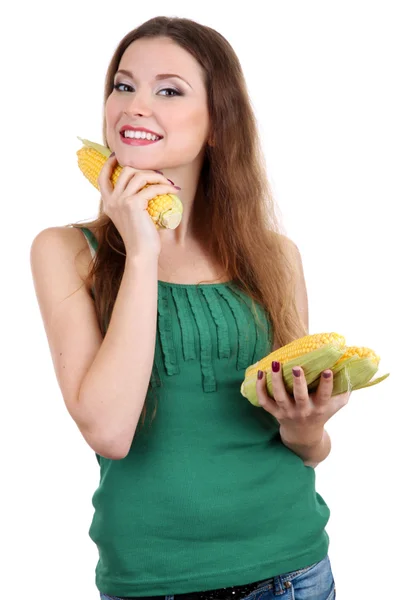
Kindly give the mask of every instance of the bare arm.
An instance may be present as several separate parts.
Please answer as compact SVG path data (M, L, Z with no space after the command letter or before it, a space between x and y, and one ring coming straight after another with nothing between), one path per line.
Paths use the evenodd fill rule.
M113 455L122 458L128 453L142 411L150 379L154 356L157 318L157 273L158 257L150 259L127 259L123 276L110 321L104 340L93 362L82 383L78 400L79 408L85 421L99 431Z
M331 439L328 433L324 428L322 431L316 433L316 440L305 439L303 443L297 442L287 441L284 435L281 434L281 440L285 445L302 459L305 465L314 468L328 457L331 451Z
M31 266L35 289L47 336L57 378L67 409L86 441L93 450L106 458L119 459L124 457L129 450L144 403L150 378L154 355L157 317L157 277L158 257L127 259L124 272L107 332L103 339L100 330L93 301L86 286L82 286L82 280L87 271L90 260L90 254L84 235L75 228L50 228L39 233L31 245ZM84 265L78 268L75 260L81 249L84 256Z

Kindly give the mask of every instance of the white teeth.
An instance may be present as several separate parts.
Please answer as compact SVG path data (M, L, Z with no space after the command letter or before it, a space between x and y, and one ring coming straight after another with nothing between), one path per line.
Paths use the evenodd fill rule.
M122 135L127 138L136 139L146 139L150 141L155 141L161 138L158 137L158 136L142 131L125 130Z

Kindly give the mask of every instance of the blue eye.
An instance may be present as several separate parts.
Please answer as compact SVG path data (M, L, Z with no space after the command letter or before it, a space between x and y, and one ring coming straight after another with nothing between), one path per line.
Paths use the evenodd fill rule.
M134 89L130 85L122 83L117 83L113 85L113 89L117 91L131 91ZM168 94L166 97L182 96L181 95L183 94L177 90L173 88L163 88L160 92L162 91L173 92L173 95ZM119 89L121 86L126 88L130 88L127 90L123 90Z

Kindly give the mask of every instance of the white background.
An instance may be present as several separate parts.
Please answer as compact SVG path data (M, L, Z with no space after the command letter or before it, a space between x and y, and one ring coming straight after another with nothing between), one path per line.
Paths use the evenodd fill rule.
M400 47L398 2L306 1L243 2L234 9L231 2L110 2L84 1L78 3L22 2L8 3L1 20L1 138L2 166L1 207L3 222L1 239L2 285L2 468L1 497L2 597L68 600L96 600L99 596L93 580L98 550L87 535L94 510L90 501L100 479L96 458L67 412L55 376L31 278L29 255L32 240L41 229L96 217L99 195L78 170L75 152L81 147L76 135L101 143L102 90L108 63L121 38L140 23L156 15L189 17L218 30L231 42L241 60L260 127L271 185L289 236L301 250L309 297L310 332L339 331L349 344L370 346L382 356L379 374L392 373L381 385L353 393L349 404L327 423L333 449L327 460L316 468L317 489L332 510L327 529L331 542L329 553L340 600L396 597L399 553L398 438L399 401L397 385L398 361L398 237L400 107L399 78Z

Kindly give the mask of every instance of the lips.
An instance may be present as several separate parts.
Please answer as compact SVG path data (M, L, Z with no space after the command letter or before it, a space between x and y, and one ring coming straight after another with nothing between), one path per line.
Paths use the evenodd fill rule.
M135 131L149 133L152 135L155 135L160 138L164 137L160 134L156 132L143 127L133 127L128 125L124 125L120 130L120 134L122 135L124 131L128 130L131 131Z
M162 140L159 139L155 140L149 140L145 138L136 138L124 137L122 133L120 135L121 142L124 144L132 146L145 146L155 144Z

